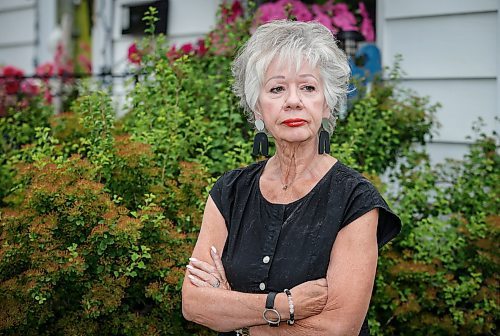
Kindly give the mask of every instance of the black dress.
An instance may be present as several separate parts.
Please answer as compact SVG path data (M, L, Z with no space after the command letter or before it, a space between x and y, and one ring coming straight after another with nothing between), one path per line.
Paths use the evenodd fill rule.
M289 204L273 204L266 200L261 193L259 185L260 177L267 161L262 161L243 168L227 172L218 179L209 193L225 220L228 232L222 256L222 260L228 280L233 290L249 293L267 293L271 291L279 292L307 281L326 277L332 246L340 229L374 208L379 208L379 220L377 232L377 238L379 249L398 234L401 228L401 221L389 208L387 204L372 184L359 173L338 161L307 195ZM366 317L360 335L369 335ZM234 331L218 335L235 335Z

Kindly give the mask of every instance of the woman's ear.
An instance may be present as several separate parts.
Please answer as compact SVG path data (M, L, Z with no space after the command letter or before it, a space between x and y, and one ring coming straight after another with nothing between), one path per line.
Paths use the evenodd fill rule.
M329 118L330 116L331 110L327 103L325 102L327 101L325 101L323 109L323 113L322 117L325 118Z
M253 111L254 115L254 119L256 120L258 119L262 119L262 115L260 111L261 111L259 102L257 102Z

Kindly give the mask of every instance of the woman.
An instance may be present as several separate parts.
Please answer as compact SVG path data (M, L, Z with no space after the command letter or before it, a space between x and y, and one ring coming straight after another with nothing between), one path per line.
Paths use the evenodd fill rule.
M239 333L255 335L369 335L366 316L373 287L379 248L393 238L400 230L401 224L374 187L362 176L329 155L329 134L335 125L336 109L344 100L349 76L349 69L345 55L337 46L331 32L319 23L292 22L282 20L260 26L252 36L234 62L235 91L259 132L264 129L275 139L276 153L270 159L225 173L215 184L207 201L200 233L183 283L183 314L188 319L228 335ZM260 133L253 149L266 150L265 140Z

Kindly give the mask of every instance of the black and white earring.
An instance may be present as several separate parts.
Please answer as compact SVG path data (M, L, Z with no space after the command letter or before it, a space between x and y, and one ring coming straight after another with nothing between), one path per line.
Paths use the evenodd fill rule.
M261 156L269 157L269 145L268 138L264 131L265 126L263 120L259 119L255 120L255 126L258 132L257 133L254 138L253 149L252 156L257 157L263 155Z
M328 128L329 124L329 120L328 118L324 118L322 119L321 128L319 134L319 140L318 153L321 154L329 154L330 152L330 134L325 130Z

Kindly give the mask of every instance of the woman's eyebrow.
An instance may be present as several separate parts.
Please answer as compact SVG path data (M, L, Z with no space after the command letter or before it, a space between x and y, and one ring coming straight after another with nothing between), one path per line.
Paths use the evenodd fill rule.
M298 76L301 77L311 77L318 81L318 79L312 74L302 74Z
M275 79L285 79L285 76L277 75L279 76L274 76L269 78L265 83L266 85L270 80Z

